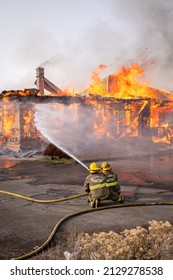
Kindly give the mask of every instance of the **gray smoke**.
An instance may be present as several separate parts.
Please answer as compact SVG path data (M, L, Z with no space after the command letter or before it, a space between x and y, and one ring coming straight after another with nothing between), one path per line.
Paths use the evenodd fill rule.
M109 67L104 73L104 77L108 74L115 72L123 65L128 66L134 62L139 64L146 70L146 80L151 82L151 86L169 91L173 90L173 84L172 80L173 74L173 54L172 50L173 40L173 0L148 0L144 1L138 0L116 0L112 1L108 1L106 5L110 5L110 12L115 19L114 25L104 20L99 20L91 27L85 30L85 32L78 37L77 40L68 44L68 48L64 45L64 56L56 55L47 60L41 65L50 66L47 70L50 71L50 76L54 76L54 81L63 80L62 86L68 83L72 83L80 89L87 87L92 70L100 64L104 64ZM50 68L54 66L56 68L57 78L52 72ZM66 75L62 77L62 72Z
M134 0L129 1L127 0L120 1L116 0L112 2L114 8L113 10L115 17L119 19L122 23L127 23L125 24L131 26L133 39L130 48L133 49L132 58L142 65L146 65L147 67L147 62L151 62L151 69L149 66L146 68L148 76L153 78L152 85L156 87L160 87L169 90L173 89L172 76L173 78L173 53L172 49L173 41L173 1L171 0L161 1L163 0L144 0L146 1Z
M40 104L35 106L35 125L45 139L52 143L71 156L81 160L88 159L115 158L119 158L137 155L144 155L156 153L158 148L151 140L150 137L145 139L140 137L129 137L125 130L121 126L122 138L115 134L115 116L111 116L111 121L105 131L100 134L94 128L95 125L99 124L103 127L105 126L101 117L96 120L95 117L98 112L96 108L92 108L92 106L85 106L74 104L77 109L72 108L73 105L64 105L56 103L52 104ZM108 107L107 109L110 114L110 110ZM104 111L105 116L108 112ZM107 133L110 132L110 135Z
M100 3L105 3L106 9L110 15L110 20L102 18L95 19L95 23L89 24L91 19L87 18L86 28L79 33L77 37L72 38L68 37L62 41L54 38L54 33L47 30L37 28L33 29L25 35L20 49L13 58L18 66L25 64L26 69L30 69L23 78L22 86L29 80L32 85L35 68L39 66L45 67L45 76L63 90L69 83L75 86L78 90L82 90L88 87L92 71L102 63L109 67L103 72L103 78L107 75L118 71L119 67L123 65L128 67L131 63L136 62L146 69L146 80L151 81L151 86L169 91L173 90L173 84L172 80L173 74L173 69L172 65L173 61L172 45L173 41L173 0L106 0ZM75 13L73 18L78 18L79 14ZM68 17L64 19L68 22ZM76 1L73 5L77 5Z

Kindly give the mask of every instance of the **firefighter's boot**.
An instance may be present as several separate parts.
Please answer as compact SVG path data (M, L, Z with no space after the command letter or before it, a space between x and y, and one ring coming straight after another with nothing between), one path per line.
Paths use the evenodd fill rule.
M124 196L120 195L118 199L117 198L116 202L123 203L125 199Z
M100 199L93 198L89 198L88 201L90 207L93 208L98 208L100 205Z
M100 199L96 199L95 202L95 207L93 208L98 208L100 205Z

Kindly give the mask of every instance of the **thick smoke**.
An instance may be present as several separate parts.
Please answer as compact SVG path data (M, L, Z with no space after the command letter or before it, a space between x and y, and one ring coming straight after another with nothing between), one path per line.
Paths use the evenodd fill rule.
M101 64L109 66L104 72L103 77L117 71L121 65L129 66L133 61L139 64L146 69L146 80L151 82L151 86L169 91L173 90L173 84L172 80L173 74L173 69L172 65L173 61L172 47L173 39L173 0L147 0L143 1L139 0L107 0L103 1L99 1L103 9L103 3L105 6L105 18L97 15L94 21L85 18L86 24L72 39L67 30L64 39L59 38L54 34L55 30L49 31L49 29L34 28L23 37L23 41L20 48L13 57L13 59L18 67L25 65L25 69L29 69L23 76L22 87L28 87L33 84L33 77L36 67L41 66L45 67L45 73L46 77L63 90L69 85L73 85L79 91L89 87L91 72ZM81 19L78 5L74 10L77 10L73 17L80 22ZM92 10L97 5L87 4L87 8L91 5L92 18L94 14ZM99 3L96 8L99 10ZM84 11L81 10L81 16ZM78 4L74 1L74 5ZM68 18L64 19L68 22Z
M113 137L113 135L107 135L107 132L99 134L94 128L94 122L98 123L99 119L95 120L95 112L91 106L84 106L77 104L65 105L55 104L40 104L35 106L35 125L42 135L49 141L71 156L81 160L88 159L97 159L108 158L110 159L119 158L137 155L146 155L155 153L157 148L152 142L139 137L133 139L133 137L128 137L127 133L121 133L126 137ZM110 124L112 126L115 122L115 118Z
M164 1L160 0L145 0L147 1L133 0L130 1L126 0L120 1L118 0L113 1L114 9L113 9L115 17L124 22L131 27L133 31L132 34L133 39L130 47L133 51L132 54L132 58L142 65L143 63L143 67L148 61L151 66L146 69L149 78L152 79L152 86L159 88L160 87L167 90L173 90L172 76L173 78L173 53L172 49L173 41L173 31L172 27L173 23L173 0L167 0Z
M95 156L99 150L95 146L98 145L97 137L93 133L91 128L93 125L93 114L89 107L83 107L76 104L76 114L74 108L69 106L65 106L60 104L39 104L41 105L36 105L35 124L37 128L46 139L54 144L61 149L73 156L79 158L87 156L85 155L90 155L94 152ZM100 151L103 149L101 147ZM103 146L106 148L106 145Z
M63 80L62 85L73 84L80 89L84 89L88 86L89 80L92 70L100 64L104 64L109 67L104 73L104 75L116 72L121 65L129 66L134 62L140 64L145 70L146 76L146 80L151 82L151 86L169 91L173 91L173 85L172 81L173 73L173 53L172 49L173 41L173 0L168 0L164 1L160 0L148 0L144 1L136 0L115 0L106 2L110 9L110 14L113 18L109 23L107 19L97 20L94 25L87 29L74 41L68 44L68 49L64 44L64 55L61 57L57 54L44 62L42 65L48 66L48 70L52 76L51 66L57 69L57 77L54 73L54 81L61 82ZM62 77L62 73L66 74Z

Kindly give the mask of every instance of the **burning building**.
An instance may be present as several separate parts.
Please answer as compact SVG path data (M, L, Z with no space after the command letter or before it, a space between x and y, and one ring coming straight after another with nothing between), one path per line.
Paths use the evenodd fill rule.
M80 131L81 127L79 123L83 122L83 128L82 135L86 127L89 134L94 137L96 143L102 139L110 139L115 142L121 141L124 139L145 139L154 143L162 142L171 145L173 142L173 98L171 94L163 91L151 88L136 81L134 78L141 70L136 64L129 68L122 67L119 72L109 76L104 79L100 79L99 75L104 66L102 65L92 74L90 86L84 91L75 95L61 90L51 82L44 77L44 69L39 67L36 71L36 83L37 88L14 91L3 91L0 95L0 145L1 149L7 149L17 152L33 148L38 148L43 141L43 137L35 124L34 118L35 110L35 105L47 104L53 106L55 111L62 112L66 117L70 119L70 124L73 128L74 133L80 135ZM67 133L68 129L64 128L63 120L57 119L50 122L56 122L58 128L56 131L57 138L64 134L65 137L70 137L71 132ZM50 95L45 94L44 90L49 91ZM85 118L83 118L83 108L85 112ZM66 130L66 135L63 131Z

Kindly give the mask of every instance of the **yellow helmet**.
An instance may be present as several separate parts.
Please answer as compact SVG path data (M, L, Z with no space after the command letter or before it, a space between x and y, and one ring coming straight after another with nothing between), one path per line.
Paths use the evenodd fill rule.
M91 163L89 167L90 173L94 173L100 170L100 166L95 162Z
M111 170L112 169L111 165L107 162L103 162L101 166L101 168L105 171Z

